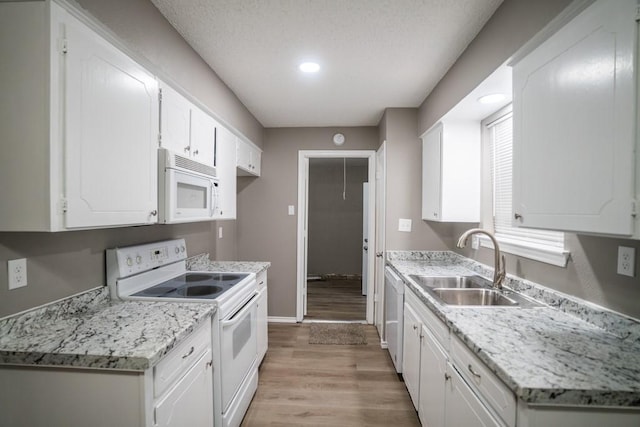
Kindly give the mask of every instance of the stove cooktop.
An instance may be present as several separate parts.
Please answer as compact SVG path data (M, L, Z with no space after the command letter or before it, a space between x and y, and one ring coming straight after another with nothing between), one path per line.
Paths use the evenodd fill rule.
M235 273L195 272L191 273L187 272L171 279L133 294L132 296L142 297L165 298L212 299L216 298L250 275L243 273Z

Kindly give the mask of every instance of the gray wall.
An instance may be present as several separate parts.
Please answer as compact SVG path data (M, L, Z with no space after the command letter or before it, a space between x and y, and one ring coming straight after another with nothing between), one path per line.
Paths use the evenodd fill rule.
M523 0L506 0L420 107L418 115L418 135L425 131L496 68L503 63L548 22L569 4L570 0L543 0L534 2ZM640 287L637 279L616 275L617 245L634 246L640 255L640 242L629 240L566 234L566 245L572 254L567 268L561 268L515 256L507 256L507 272L522 277L640 319ZM493 263L492 252L485 248L475 251L467 248L462 253L489 265ZM470 225L456 224L453 233L456 237ZM425 249L438 249L431 241L425 240ZM453 240L448 247L454 249ZM449 232L442 239L447 241ZM640 265L637 260L636 272Z
M363 219L363 183L368 181L368 160L350 158L346 160L346 177L344 173L343 159L310 159L309 166L308 219L308 275L337 274L362 274ZM346 198L343 199L343 189L346 181Z
M417 130L417 109L407 109L393 108L385 111L380 123L380 142L386 141L386 211L385 244L387 250L419 250L427 248L431 250L446 250L453 241L451 224L433 223L422 221L421 204L422 197L421 192L422 149ZM398 232L398 222L399 218L412 219L412 232Z
M98 286L105 284L104 250L109 247L122 246L180 237L186 238L190 255L207 252L222 259L236 259L235 221L219 221L219 225L223 227L223 239L217 240L216 223L211 222L168 226L151 226L56 233L0 233L0 317L8 315ZM258 145L262 145L262 127L218 77L187 44L148 0L79 0L80 4L121 38L128 47L145 57L224 119L254 141ZM8 291L7 276L7 260L27 257L28 287Z
M296 262L297 203L297 166L299 150L330 150L343 149L347 150L378 149L378 131L376 127L357 127L355 128L287 128L265 129L263 146L262 175L259 179L243 178L238 180L238 219L237 223L238 255L240 260L270 261L272 265L268 272L269 290L269 316L296 317ZM337 132L343 133L346 138L345 144L339 148L332 143L332 135ZM287 215L287 205L295 205L296 215L292 216Z

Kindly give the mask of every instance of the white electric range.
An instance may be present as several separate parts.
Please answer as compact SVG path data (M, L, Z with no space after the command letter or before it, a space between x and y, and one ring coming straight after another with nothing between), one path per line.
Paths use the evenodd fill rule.
M184 239L173 240L106 250L107 281L112 299L128 300L207 303L216 304L217 311L213 319L212 335L214 372L213 376L214 392L214 421L216 426L231 427L239 426L257 388L258 374L257 365L257 286L254 273L238 272L187 271L186 266L187 251Z

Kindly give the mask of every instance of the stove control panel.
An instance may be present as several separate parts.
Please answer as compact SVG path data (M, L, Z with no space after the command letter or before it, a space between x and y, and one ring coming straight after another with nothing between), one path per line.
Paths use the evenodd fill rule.
M186 244L183 238L173 240L120 248L107 249L107 276L108 282L151 270L161 266L185 260L187 257Z

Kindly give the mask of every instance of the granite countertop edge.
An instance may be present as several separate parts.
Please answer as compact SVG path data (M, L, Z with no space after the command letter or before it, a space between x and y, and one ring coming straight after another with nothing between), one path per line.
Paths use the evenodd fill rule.
M524 286L528 291L522 293L547 305L531 309L509 308L455 308L444 306L405 276L409 274L414 274L424 267L430 267L434 275L459 275L480 274L486 277L491 277L492 269L450 251L387 251L387 264L399 274L406 286L412 290L432 313L445 322L453 334L462 340L465 345L524 402L534 405L566 405L640 408L640 376L634 388L623 387L619 389L604 387L587 389L578 387L533 387L515 378L514 372L497 359L495 349L480 345L473 339L473 327L469 327L469 322L462 321L465 316L461 310L471 313L486 313L489 309L493 316L500 316L500 313L515 313L508 310L527 310L530 316L554 316L566 319L578 324L584 322L585 329L611 326L615 321L600 318L605 316L596 316L594 324L590 323L591 318L579 319L580 315L588 316L589 310L595 309L589 302L583 307L579 307L580 301L575 298L567 297L568 301L563 298L563 294L553 292L551 306L545 287L511 276L507 280L508 285L517 284L513 288L519 291L518 286ZM601 334L610 334L613 341L627 342L631 347L638 343L627 338L632 334L634 339L638 331L634 328L630 333L614 330L601 330ZM621 329L634 320L621 315ZM569 313L562 312L561 308L567 308Z

